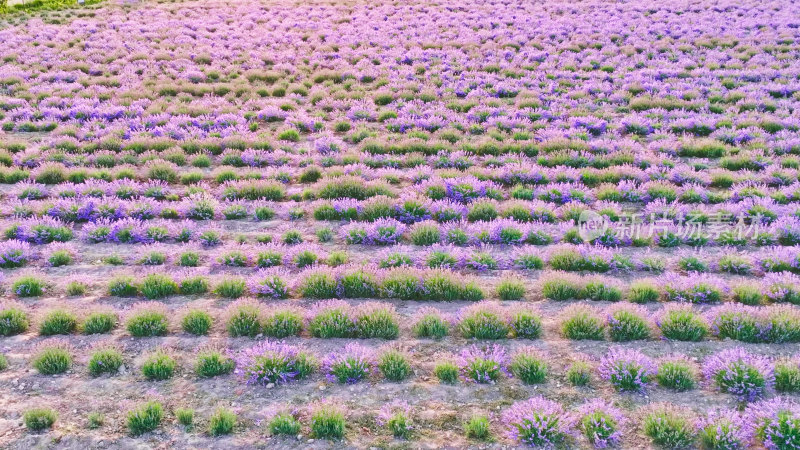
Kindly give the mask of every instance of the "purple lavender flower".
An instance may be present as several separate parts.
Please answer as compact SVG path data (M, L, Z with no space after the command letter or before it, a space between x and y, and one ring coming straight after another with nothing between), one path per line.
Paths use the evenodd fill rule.
M577 422L577 426L583 434L595 448L606 448L618 445L622 437L622 432L628 421L621 410L611 405L606 401L601 399L594 399L582 405L578 408L576 416Z
M24 266L33 256L29 244L23 241L14 239L6 241L0 242L0 267L8 269L9 268L16 268Z
M753 429L755 437L769 450L780 450L796 448L800 445L800 405L794 400L779 397L758 402L748 405L743 414L748 420Z
M258 272L252 277L248 279L247 283L248 291L257 296L275 299L284 299L289 297L289 286L287 281L289 278L289 273L285 269L277 268L270 268Z
M700 440L706 448L728 449L732 450L745 449L749 447L753 437L753 430L751 425L741 412L734 410L715 410L708 412L706 416L701 416L696 420L695 425L700 436Z
M732 348L713 355L704 362L703 374L707 381L722 392L736 395L740 401L752 401L763 395L773 387L774 383L773 364L768 358L750 353L741 348Z
M705 274L691 273L685 277L675 273L670 273L662 276L659 280L659 284L663 285L668 300L672 301L694 303L715 303L721 301L725 292L727 292L727 286L719 279Z
M329 353L322 361L322 371L330 382L353 384L358 382L370 376L375 371L375 358L373 352L368 348L356 343L349 343L342 350Z
M777 273L769 273L765 275L761 282L762 288L762 292L766 298L773 302L780 303L800 304L800 276L794 274L790 272L779 272Z
M377 425L381 427L387 427L395 437L401 438L405 438L409 437L415 427L412 417L412 408L406 402L397 400L383 405L380 410L376 418Z
M461 351L458 363L462 376L465 380L481 384L492 383L496 382L503 374L508 375L509 373L507 368L508 362L507 354L504 348L495 344L484 346L473 345Z
M562 443L569 437L575 434L574 429L575 419L571 414L567 413L559 403L538 396L527 400L516 402L502 413L501 420L508 428L508 436L516 442L533 447L551 448Z
M602 377L607 380L617 389L621 391L632 391L636 392L643 391L647 385L651 382L657 370L655 363L648 357L636 350L616 347L609 350L601 361L599 368L599 372Z
M722 339L728 338L746 342L758 342L762 340L765 335L761 309L736 303L727 303L709 310L705 315L708 322L711 326L711 330L714 335Z
M394 219L388 218L382 218L370 223L354 222L342 228L342 236L349 244L380 245L392 245L398 243L406 229L406 225Z
M263 385L287 383L305 378L315 370L317 365L315 358L301 347L289 345L281 341L272 341L266 340L241 351L234 358L237 367L234 372L248 384L256 384Z

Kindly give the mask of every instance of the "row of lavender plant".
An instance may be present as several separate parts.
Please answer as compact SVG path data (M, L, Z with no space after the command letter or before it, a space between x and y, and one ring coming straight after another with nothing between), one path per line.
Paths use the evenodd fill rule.
M642 393L656 385L664 389L681 392L697 389L703 386L711 390L733 395L740 403L752 402L774 393L800 392L800 360L785 357L774 362L770 358L751 353L741 348L733 348L707 356L700 371L696 363L682 356L668 356L655 360L634 349L612 347L602 359L595 364L584 358L573 361L562 375L574 386L597 385L598 378L608 383L618 392ZM413 377L417 371L412 363L414 353L391 344L377 351L353 342L320 358L301 345L268 340L236 352L214 347L198 348L193 369L199 378L222 376L234 373L247 384L264 386L297 382L319 373L333 384L352 384L380 377L389 382L403 382ZM456 383L460 379L468 383L493 384L505 378L515 378L527 385L544 384L553 376L551 358L535 347L523 346L509 354L504 347L497 345L482 346L473 345L463 349L457 356L441 357L431 372L442 383ZM39 343L30 360L31 366L43 375L58 375L74 368L76 351L66 340L50 339ZM99 342L90 349L86 365L89 376L118 375L125 359L123 351L116 344ZM175 351L164 346L148 352L140 367L142 375L151 382L172 378L180 369Z
M800 415L800 407L795 401L779 398L753 403L744 410L714 410L698 413L662 402L643 408L641 419L637 420L625 414L616 406L597 400L587 401L569 412L559 403L540 395L527 400L514 403L493 421L486 414L474 414L464 422L464 432L467 438L477 441L492 441L496 431L502 430L504 435L516 443L534 447L550 447L558 445L574 445L583 440L595 448L617 446L637 436L634 430L637 421L643 435L651 440L653 445L670 448L686 448L700 443L703 447L744 448L758 444L770 449L788 449L797 442L800 431L797 420ZM346 431L357 426L348 420L349 415L343 407L330 400L321 400L297 409L284 408L264 417L271 434L295 436L305 431L310 437L333 440L344 439ZM411 439L417 434L422 422L418 408L401 401L385 403L374 417L376 424L395 438ZM132 407L125 415L125 425L130 435L137 436L157 429L170 419L160 401L152 400ZM240 427L239 414L221 406L210 415L206 431L211 437L230 434ZM44 408L25 410L24 421L30 430L37 431L53 427L59 417L54 410ZM194 409L177 407L173 410L174 419L188 430L196 423ZM104 416L89 417L98 427L104 425Z
M627 342L657 339L696 342L714 337L721 340L730 339L748 343L800 343L800 313L788 305L758 307L730 304L715 307L702 312L687 305L669 305L649 313L642 306L627 304L610 305L602 310L586 305L574 305L564 308L555 318L554 324L546 327L537 308L522 303L503 308L499 303L481 302L462 308L457 314L448 315L432 307L424 307L410 317L399 316L392 304L369 301L353 306L341 300L326 300L318 302L305 310L293 305L286 306L272 305L268 307L252 299L243 299L230 304L220 317L202 309L186 308L172 324L166 306L157 302L141 302L119 313L111 308L97 308L79 316L69 306L40 310L33 317L24 305L7 301L0 310L0 336L8 336L26 333L33 324L39 335L45 336L81 333L88 335L112 333L122 323L127 332L134 337L163 336L174 330L198 336L207 335L216 329L223 330L231 337L263 335L278 338L306 335L318 338L364 338L397 339L401 333L401 320L408 323L410 334L419 339L440 339L450 335L467 339L494 340L511 338L522 339L540 339L547 330L571 340L609 340L615 342Z
M589 244L605 247L659 248L728 246L742 248L749 245L763 247L778 246L795 246L800 244L800 218L786 216L767 226L760 227L756 225L743 227L723 223L720 228L691 231L682 226L667 224L638 225L630 230L611 226L604 228L602 232L586 234L584 230L569 223L553 224L536 222L526 223L506 219L472 222L460 221L442 225L428 221L416 223L410 227L395 219L381 218L371 222L352 222L340 228L340 240L351 245L385 246L408 242L420 246L428 246L437 244L461 246L502 245L549 245L554 243ZM78 236L89 243L147 244L157 242L187 243L194 242L210 248L229 238L216 224L201 224L188 220L177 222L162 220L153 221L126 218L122 219L100 219L81 226ZM72 225L59 219L46 216L11 221L5 228L4 237L38 244L75 241L76 232ZM287 244L301 243L310 238L289 225L280 238ZM333 242L336 236L331 227L319 227L315 239L321 242ZM272 242L272 234L263 233L253 238L260 242ZM239 242L247 242L249 236L243 234L236 237ZM191 208L198 210L204 205L200 202Z
M293 202L317 200L323 206L327 206L326 200L345 201L350 217L365 208L375 208L374 203L393 203L397 214L403 216L405 208L415 207L410 212L405 211L408 221L421 220L426 217L414 217L415 209L427 209L428 217L445 206L445 213L440 219L452 220L449 216L470 216L476 202L493 205L504 200L517 200L506 207L525 205L524 201L531 201L545 219L555 220L557 212L569 213L571 209L563 206L568 203L613 207L618 203L634 204L649 210L658 210L664 202L686 210L694 208L701 212L734 212L753 210L752 214L774 215L786 209L794 213L798 197L798 174L778 171L767 174L764 180L726 178L718 173L716 180L703 183L698 179L677 182L669 181L670 173L656 172L649 181L637 181L634 176L603 176L603 181L589 182L587 174L569 177L569 170L560 169L561 181L537 184L517 184L508 188L487 179L489 175L464 172L433 173L417 172L408 180L400 179L398 175L389 173L377 179L359 175L360 170L352 169L347 175L323 177L319 173L311 178L320 180L308 187L287 185L285 178L266 178L260 173L240 179L226 179L223 172L217 176L219 187L212 187L201 178L175 186L176 180L151 179L140 183L125 175L113 181L89 179L79 184L69 182L52 185L26 180L14 180L9 197L18 200L25 206L25 201L40 200L60 201L63 205L84 204L108 197L105 201L137 199L153 208L163 205L169 215L177 202L193 195L203 194L216 201L235 202L241 205L254 201ZM694 172L679 171L673 177L689 178ZM409 184L400 196L397 191L400 184ZM537 219L527 212L527 220Z

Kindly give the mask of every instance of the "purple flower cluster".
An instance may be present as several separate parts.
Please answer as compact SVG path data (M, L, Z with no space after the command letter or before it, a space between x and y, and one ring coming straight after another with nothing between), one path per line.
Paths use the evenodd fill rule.
M652 382L657 370L654 361L637 350L616 347L610 349L600 362L599 371L600 375L609 382L617 389L621 391L634 391L636 392L644 390L647 385Z
M508 375L507 364L508 366L508 358L506 350L500 346L495 344L484 346L472 345L462 350L459 356L458 361L462 376L464 380L482 384L495 382L503 374Z
M501 419L508 429L508 435L513 441L533 447L542 447L546 448L555 446L561 443L570 436L574 435L574 427L575 419L571 414L567 413L559 403L549 400L541 396L537 396L527 400L516 402L502 413Z
M744 414L735 410L714 410L709 412L706 416L700 417L696 420L695 425L701 436L701 440L708 446L713 446L714 448L741 449L747 448L752 441L754 432L753 428L749 422Z
M362 223L356 222L343 227L341 233L344 240L351 244L376 245L390 245L397 244L406 229L406 225L397 220L389 218L383 218L370 223Z
M796 401L781 397L749 404L743 414L749 421L758 440L769 450L779 450L796 447L800 441L800 405Z
M334 382L350 384L356 383L369 377L375 370L375 357L372 351L368 348L356 343L349 343L343 349L329 353L322 361L321 366L322 372L330 382Z
M715 354L706 359L703 369L704 376L709 383L721 391L735 395L742 401L752 401L762 396L774 386L773 364L768 358L748 352L742 348L733 348Z
M627 423L627 419L621 410L600 399L594 399L580 406L576 413L577 425L590 442L597 448L606 448L615 446L619 444L623 434L623 431Z
M30 246L27 242L14 239L11 240L0 242L0 267L5 268L15 268L24 266L33 257Z
M287 344L283 342L265 340L236 354L234 358L236 365L234 372L248 384L257 384L261 385L287 383L305 377L313 368L315 364L313 357L300 347Z

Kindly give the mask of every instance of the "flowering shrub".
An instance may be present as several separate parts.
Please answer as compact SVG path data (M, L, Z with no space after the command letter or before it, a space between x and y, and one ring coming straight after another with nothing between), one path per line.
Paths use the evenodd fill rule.
M736 304L727 304L715 308L707 314L708 320L711 326L712 333L716 336L722 339L728 338L745 342L758 342L762 340L762 327L760 317L760 311L754 308Z
M676 274L667 274L659 282L664 285L664 289L667 300L671 301L695 303L715 303L721 301L725 292L725 286L718 280L702 274L691 274L687 277L682 277Z
M248 280L247 285L248 291L256 296L277 299L285 299L289 297L290 289L289 285L287 281L288 273L284 271L267 269L259 272L253 277Z
M695 424L702 445L707 448L727 448L731 449L742 448L747 448L751 441L753 436L751 427L745 418L741 413L733 410L723 410L721 411L714 411L706 417L698 418Z
M635 305L623 305L611 306L606 312L607 316L607 326L610 339L617 342L640 340L649 338L651 333L649 324L644 311Z
M329 381L333 382L350 384L358 382L369 377L375 370L374 354L367 348L355 343L349 343L341 351L333 352L327 355L323 360L321 364L321 370Z
M744 416L749 418L754 428L755 437L768 449L775 450L796 446L800 441L800 408L796 402L780 397L769 400L757 402L749 405L745 410Z
M772 364L767 358L749 353L740 348L734 348L717 353L706 360L703 370L704 376L708 381L722 392L736 395L740 401L752 401L763 395L774 386L775 378Z
M240 352L235 358L236 368L234 373L244 380L248 384L258 384L263 385L285 383L305 378L315 371L317 363L313 356L301 348L289 345L283 342L266 340Z
M373 222L367 223L355 222L342 228L342 238L349 244L378 245L390 245L398 243L401 237L406 232L406 225L394 219L388 218L382 218Z
M628 421L620 410L612 406L601 400L597 399L587 402L579 407L577 413L577 427L590 443L596 448L607 448L619 444L622 436L622 431Z
M461 351L458 365L462 376L465 380L482 384L495 382L504 374L508 374L507 367L508 362L505 349L497 345L492 345L481 347L473 345Z
M612 348L604 357L601 362L599 368L599 372L602 377L610 382L617 390L624 391L642 391L653 379L657 370L655 365L652 360L636 350L632 350L619 348Z
M545 447L559 445L575 433L573 429L575 420L570 414L566 413L558 403L548 400L540 396L524 401L516 402L502 413L502 421L507 425L509 437L519 443L534 447Z
M392 402L384 405L380 410L376 419L376 422L379 426L388 428L394 437L399 438L409 438L413 431L414 427L411 408L405 402Z
M16 268L24 266L32 257L30 246L27 242L14 239L13 240L5 241L0 243L0 267L7 269L12 268Z

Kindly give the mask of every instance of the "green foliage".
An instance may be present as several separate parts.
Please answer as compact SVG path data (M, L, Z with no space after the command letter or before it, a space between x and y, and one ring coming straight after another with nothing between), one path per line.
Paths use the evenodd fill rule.
M696 378L695 371L688 361L678 359L666 361L660 364L656 377L656 380L660 386L677 391L685 391L694 389L696 382Z
M162 350L158 350L147 357L142 366L142 373L147 380L156 381L165 380L173 377L177 364L174 359L174 358Z
M429 314L421 317L413 326L412 330L415 336L419 338L427 338L440 339L448 335L449 328L447 322L439 316L434 314Z
M194 309L187 312L181 319L181 328L186 332L198 336L207 335L213 324L213 319L207 312L198 309Z
M109 333L116 326L118 318L116 314L112 312L95 312L90 314L86 317L81 325L82 332L88 335Z
M228 278L223 280L214 288L214 293L224 298L234 299L242 297L247 291L245 280L238 278Z
M502 300L519 300L523 298L526 290L524 282L520 279L508 278L501 281L497 288L497 295Z
M169 276L161 274L149 274L143 280L140 289L142 295L149 299L161 299L178 293L178 284Z
M206 378L229 374L234 370L235 364L233 360L218 350L210 349L202 350L198 353L195 367L195 371L198 376Z
M49 311L43 318L39 327L39 333L43 336L60 335L73 333L77 329L78 323L76 316L72 313L62 309L58 309Z
M524 352L520 352L513 357L509 367L512 374L526 384L539 384L544 383L547 375L548 367L547 363L540 357L532 353Z
M137 312L130 316L126 322L126 328L131 335L135 337L144 337L165 336L168 331L168 320L165 314L159 311L153 310L143 310Z
M567 339L578 340L604 340L604 335L605 323L598 317L589 311L580 309L575 311L561 323L561 329L562 333Z
M10 336L24 333L30 327L30 321L26 312L19 308L11 306L5 308L0 311L0 336Z
M28 430L34 432L52 428L56 421L58 416L54 410L49 408L37 408L33 409L30 409L24 412L23 417L23 422Z
M473 415L464 425L464 433L467 438L480 441L485 441L490 439L491 435L489 418L483 415Z
M673 449L688 448L692 446L695 440L695 433L693 427L685 416L667 409L658 409L645 416L642 427L644 434L651 439L654 444L663 448Z
M23 276L16 279L12 284L11 289L18 297L38 297L43 295L47 287L47 283L41 279L35 276Z
M411 366L406 355L400 351L391 349L385 352L378 358L378 368L387 380L397 382L406 379L412 372Z
M88 364L88 369L91 376L99 376L103 374L116 374L123 363L123 356L121 352L114 348L105 348L94 351L91 355Z
M177 408L175 411L175 415L178 422L186 428L190 428L193 424L194 420L194 410L189 408Z
M288 413L279 413L270 420L268 426L269 430L272 435L281 435L296 436L300 433L301 425L299 421L292 415Z
M163 407L159 402L151 401L141 406L132 410L127 413L127 426L131 435L136 436L155 430L162 422L164 415Z
M211 436L218 436L231 434L237 422L237 418L236 414L226 408L218 408L209 419L209 426L208 431Z
M44 347L35 354L32 360L32 364L41 375L52 375L64 373L72 367L72 357L68 349L57 346Z
M451 362L446 361L437 364L434 369L434 375L438 378L441 383L452 384L457 382L459 374L459 369L455 364Z
M311 434L314 438L338 440L344 437L346 423L344 414L336 408L328 405L321 405L311 414L310 423Z
M261 311L256 305L250 304L238 305L230 312L227 323L227 328L228 332L231 337L238 337L242 336L253 337L257 336L261 331Z
M567 380L574 386L586 386L591 382L592 376L592 369L590 365L583 361L576 361L567 369Z

